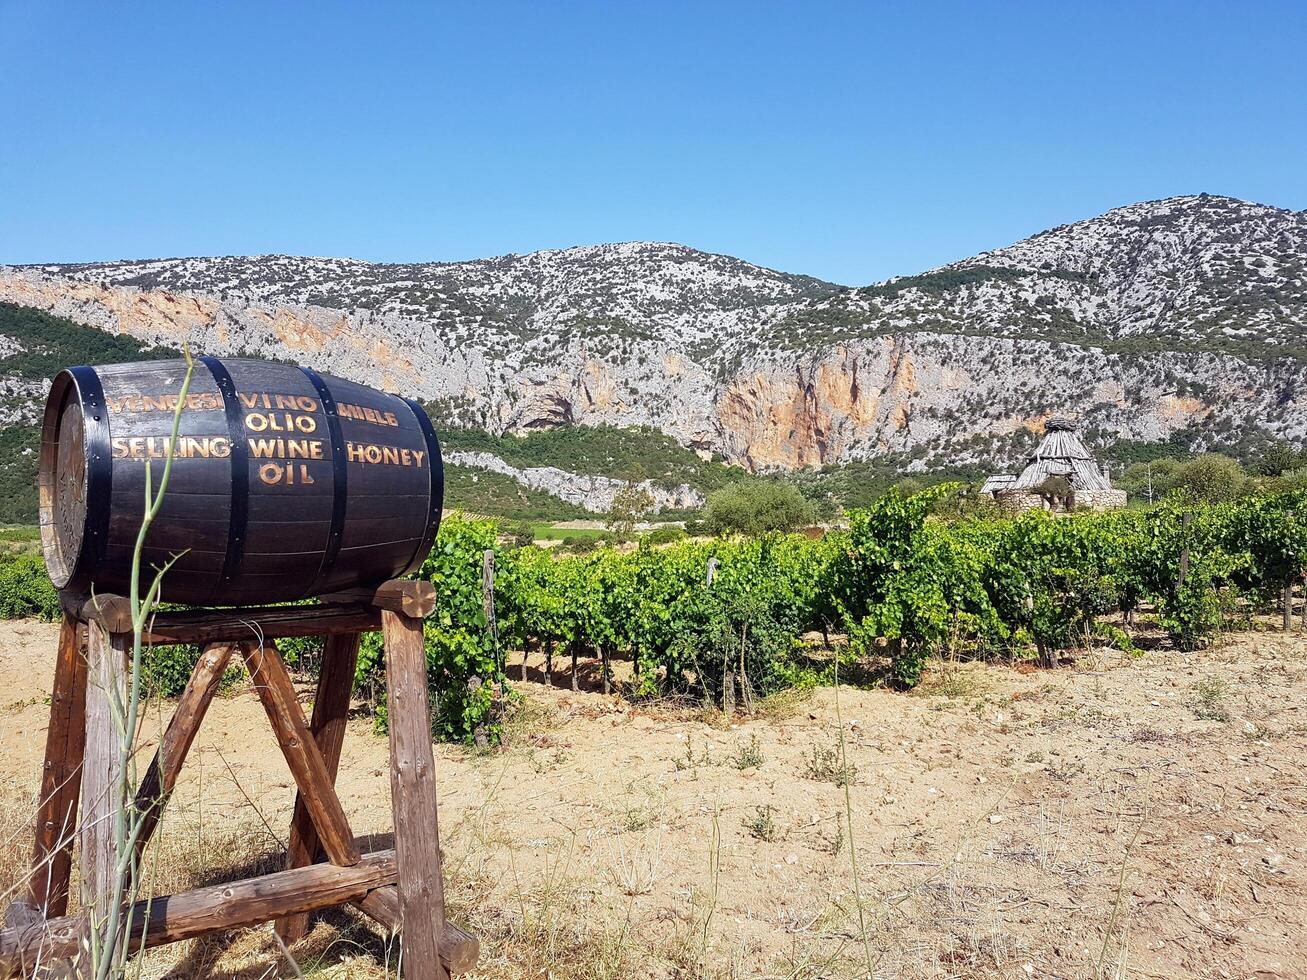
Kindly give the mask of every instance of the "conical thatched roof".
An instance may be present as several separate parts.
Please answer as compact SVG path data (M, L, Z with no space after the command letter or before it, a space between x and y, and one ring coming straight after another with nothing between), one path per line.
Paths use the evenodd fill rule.
M1045 436L1029 463L1010 487L1015 490L1032 490L1041 486L1049 478L1059 476L1066 478L1073 490L1111 490L1111 482L1098 465L1076 432L1076 424L1072 419L1054 415L1046 423Z

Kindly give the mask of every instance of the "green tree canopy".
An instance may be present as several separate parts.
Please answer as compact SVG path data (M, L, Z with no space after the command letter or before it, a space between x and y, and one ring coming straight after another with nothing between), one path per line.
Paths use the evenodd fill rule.
M733 484L715 492L709 497L705 512L705 522L711 534L738 533L749 535L757 535L770 531L790 531L813 522L814 516L813 505L790 483L768 480L757 482Z

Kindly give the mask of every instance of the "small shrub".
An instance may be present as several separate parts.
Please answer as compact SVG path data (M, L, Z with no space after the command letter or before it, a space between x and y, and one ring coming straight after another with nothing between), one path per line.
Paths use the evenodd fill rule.
M0 618L10 619L32 617L50 620L57 618L60 614L58 595L49 579L43 560L40 556L29 554L3 558L0 562Z
M1201 679L1193 687L1192 705L1196 717L1200 720L1228 722L1231 716L1224 704L1229 692L1226 682L1219 677L1209 676Z
M741 770L760 767L765 761L758 737L755 733L747 743L740 743L737 747L737 752L732 761L735 768Z
M733 484L715 492L710 496L705 511L705 523L710 532L718 534L736 533L755 536L771 531L788 532L812 522L814 517L813 507L793 485L775 480Z
M825 851L833 856L839 855L843 848L845 840L844 818L837 814L835 829L833 834L819 833L819 844L818 849Z
M829 782L839 787L850 786L856 783L857 771L854 765L844 762L838 742L832 745L824 746L814 743L810 754L804 756L805 774L808 778L822 782Z
M709 750L706 746L700 755L696 756L693 747L693 741L687 737L684 757L674 758L673 761L676 771L680 772L696 770L701 767L710 766L715 764L710 756Z
M558 549L560 553L568 553L580 556L593 554L611 542L606 536L588 536L571 538L563 542Z
M687 538L687 531L677 526L664 526L652 530L642 538L642 543L652 546L669 544Z
M753 838L772 843L777 837L777 828L773 816L773 809L769 804L756 807L755 815L744 820L743 824Z
M500 518L496 520L499 537L511 547L524 547L532 544L535 538L534 528L531 522L506 518Z

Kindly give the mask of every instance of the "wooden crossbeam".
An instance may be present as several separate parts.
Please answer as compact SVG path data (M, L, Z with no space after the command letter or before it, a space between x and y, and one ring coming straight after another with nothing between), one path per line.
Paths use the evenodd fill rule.
M264 639L357 633L380 630L380 611L357 601L329 605L280 606L208 610L188 610L158 613L150 619L142 641L148 645L167 644L204 644L216 642L256 643ZM130 611L123 596L98 595L94 597L61 597L61 603L70 615L99 624L110 632L131 632Z
M235 646L225 643L208 645L201 653L148 769L142 779L135 798L136 809L142 814L142 823L137 842L138 857L152 836L165 804L174 787L188 753L210 704L218 690Z
M327 765L307 725L290 677L274 645L270 641L263 646L245 648L244 655L251 678L278 739L279 744L326 853L333 864L346 866L358 863L359 853L345 813L336 793Z
M358 634L331 636L326 641L313 709L310 731L324 760L329 778L334 785L338 770L361 638ZM297 797L288 840L287 868L295 868L318 861L319 837L304 796L301 792ZM297 941L308 932L309 914L303 913L277 920L275 928L282 939L288 943Z
M374 587L347 590L323 596L324 602L354 602L377 609L389 610L417 618L424 618L435 609L437 594L434 585L426 581L391 580Z
M176 942L213 932L251 926L282 915L315 910L364 898L370 891L395 882L398 873L394 850L366 854L351 868L323 863L138 902L131 908L131 950ZM29 971L39 963L75 956L85 922L81 914L44 921L27 927L0 930L0 975Z

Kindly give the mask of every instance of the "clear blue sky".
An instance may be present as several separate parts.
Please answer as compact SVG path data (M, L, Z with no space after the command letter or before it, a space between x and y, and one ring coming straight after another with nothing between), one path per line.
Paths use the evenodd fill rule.
M0 262L71 261L200 254L286 253L349 256L380 261L451 260L607 241L670 240L851 284L911 273L1132 201L1206 190L1298 209L1307 208L1307 3L996 2L838 3L697 2L519 3L76 3L0 0Z

